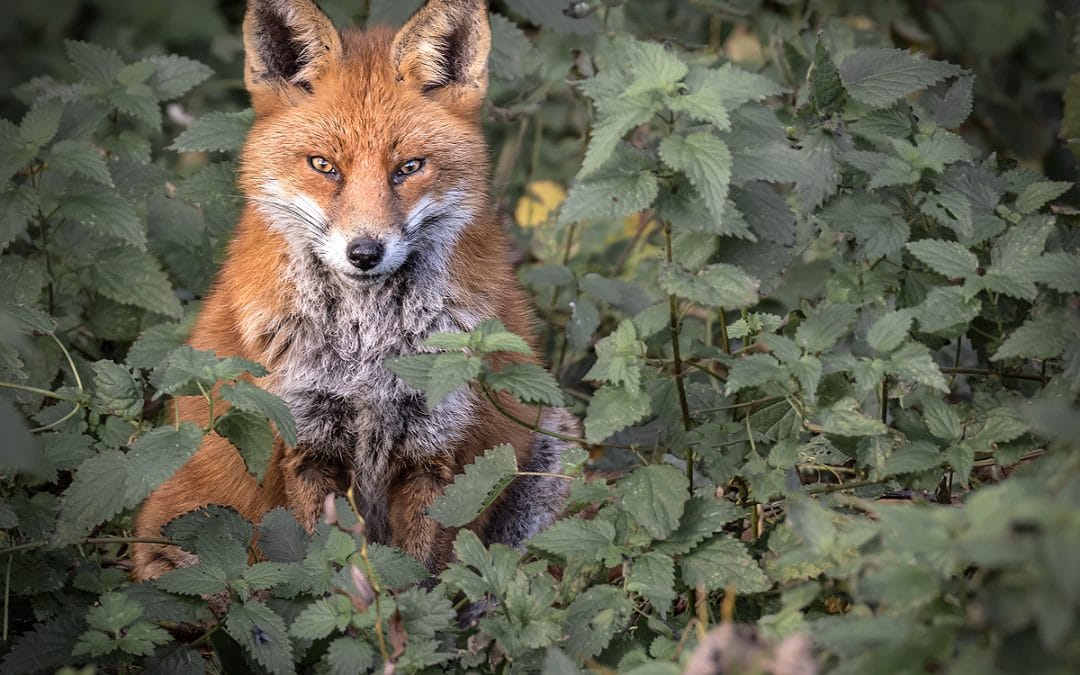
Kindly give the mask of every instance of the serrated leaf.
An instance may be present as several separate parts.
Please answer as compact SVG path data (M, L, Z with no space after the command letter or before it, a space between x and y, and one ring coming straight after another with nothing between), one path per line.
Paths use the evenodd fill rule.
M327 675L353 675L370 671L374 661L374 651L370 645L357 637L342 637L331 642L323 659L327 667Z
M877 436L887 433L888 429L880 420L867 415L860 410L858 402L850 398L845 398L835 403L828 408L819 411L818 416L825 433L835 434L841 436Z
M724 525L743 516L745 510L730 502L708 497L693 497L686 504L677 529L669 535L667 539L655 545L655 550L670 555L680 555L686 553L703 540L720 531Z
M569 346L575 351L582 351L590 345L593 336L600 324L600 315L596 304L590 299L580 296L571 303L571 316L567 334Z
M295 422L287 405L281 398L248 382L238 381L229 385L223 385L219 391L219 395L234 407L242 411L266 417L272 422L285 443L290 446L295 446L297 439Z
M840 105L845 93L838 70L830 55L823 39L819 38L816 43L813 62L807 78L810 85L810 103L819 114L834 111Z
M878 318L867 332L867 344L878 353L887 353L899 347L906 339L914 318L912 310L893 310Z
M651 411L650 395L643 391L632 391L625 388L611 385L604 385L594 395L590 402L584 422L586 438L591 442L599 442L626 428L643 420Z
M738 358L729 369L725 390L725 394L729 396L733 395L744 389L751 387L759 387L770 382L786 382L787 374L773 356L766 354L750 354L743 357Z
M482 361L479 357L459 352L446 352L438 355L434 360L426 385L423 390L426 395L428 408L433 410L452 393L476 378L482 370Z
M181 56L171 54L164 56L154 56L145 60L154 66L154 71L148 82L160 100L171 100L181 96L197 85L203 82L213 75L213 70L200 62Z
M673 294L690 301L709 306L722 306L726 308L742 308L755 304L758 300L760 281L750 276L738 267L722 263L718 263L705 266L695 272L688 271L677 264L664 265L660 272L660 282L663 288Z
M638 340L634 323L630 320L623 320L612 334L597 342L596 347L597 361L585 375L585 379L602 381L617 385L622 385L633 391L639 390L641 385L641 370L644 364L646 345Z
M559 223L566 224L594 218L617 219L645 210L653 204L659 192L659 184L654 174L648 171L641 171L636 173L597 175L574 183L559 211Z
M935 437L947 441L956 441L960 439L963 433L958 412L955 407L938 398L928 396L923 403L923 416L928 429Z
M249 472L261 481L265 475L273 450L274 432L266 418L262 416L236 410L232 410L216 420L214 431L227 439L240 453Z
M182 314L180 303L167 277L156 260L149 255L132 248L122 246L99 252L95 265L90 271L94 289L102 295L121 304L136 306L172 318L179 318Z
M684 173L701 196L710 213L717 219L723 218L727 202L732 166L732 156L726 144L713 134L706 132L695 132L686 136L672 135L665 138L661 143L659 149L661 158L668 167Z
M64 497L62 512L55 535L58 542L69 543L79 540L96 525L114 516L126 507L125 492L127 484L127 468L125 455L116 450L106 450L82 463Z
M428 515L446 527L461 527L471 522L500 495L502 491L512 481L518 469L515 452L512 446L504 444L488 450L473 463L464 467L464 473L456 475L453 483L447 486L443 494L436 498L428 509Z
M851 325L855 321L856 315L855 307L845 304L823 305L809 316L797 327L794 341L808 352L813 353L823 352L829 349L848 333Z
M563 393L550 373L537 364L531 363L513 363L505 365L498 373L493 373L485 377L486 384L496 390L507 390L522 402L560 407L564 402Z
M81 77L98 84L108 84L114 82L117 75L124 66L123 60L115 50L84 42L71 40L65 40L65 47L69 60Z
M940 467L945 458L940 449L931 443L924 441L915 441L895 449L887 460L882 470L883 474L887 476L905 474L919 473Z
M665 539L678 525L689 496L687 479L684 473L669 465L653 465L639 468L617 483L615 493L622 508L634 518L655 539Z
M301 639L312 640L318 640L328 636L337 631L342 631L348 626L353 614L353 610L350 600L344 595L337 594L324 598L318 599L301 612L294 620L289 630L290 634Z
M627 591L637 593L646 599L660 615L666 615L670 610L677 595L675 588L675 562L670 556L655 552L649 552L633 560L625 585Z
M295 672L293 664L293 654L283 619L264 604L253 601L242 603L233 603L225 619L225 628L229 635L235 640L261 665L275 675L290 675Z
M1049 359L1059 356L1065 348L1067 321L1061 314L1054 313L1028 319L1008 336L991 358L991 361L998 361L1010 358L1020 357Z
M957 242L942 240L925 239L907 244L906 248L919 260L936 272L950 278L966 278L977 273L979 265L978 258L965 247Z
M78 223L98 233L133 246L141 252L146 250L146 227L136 213L131 203L113 191L98 189L94 190L78 189L70 192L60 204L58 215ZM112 255L119 256L117 252L126 250L122 248L113 249Z
M1040 181L1027 186L1017 198L1013 208L1019 213L1027 214L1036 212L1046 204L1056 199L1072 188L1073 183L1060 181Z
M930 86L945 78L957 75L963 71L957 66L915 55L905 50L884 48L862 48L848 55L839 65L839 74L846 89L853 98L871 107L885 107L914 92Z
M57 101L44 101L35 103L22 119L18 129L18 140L23 146L25 161L29 162L38 151L52 140L58 132L64 105Z
M580 659L597 655L605 648L618 631L624 627L633 608L633 604L627 596L614 587L608 586L595 586L578 595L567 608L563 631L569 636L565 645L566 649Z
M122 366L111 361L103 360L91 364L94 371L94 402L103 412L120 416L124 418L136 419L141 416L143 405L143 397L130 371Z
M616 533L614 526L609 522L597 520L588 521L574 518L559 521L540 533L533 536L526 542L529 546L561 557L567 560L583 560L591 562L609 561L609 564L617 564L619 559L618 550L613 544Z
M191 596L206 596L221 592L226 589L228 581L226 571L219 566L203 562L194 566L175 569L171 571L154 581L155 586L170 593Z
M935 122L942 127L949 129L959 128L971 113L973 106L973 93L974 77L969 76L958 78L950 87L943 98L928 95L928 105L934 115Z
M981 309L981 302L959 286L934 287L917 310L917 316L922 331L932 333L939 332L954 328L961 333L964 326L978 315Z
M113 187L113 182L104 158L95 147L84 141L68 140L61 140L51 146L45 158L54 167L61 172L71 174L79 174L103 185Z
M1045 254L1028 263L1027 274L1031 280L1039 282L1056 290L1066 293L1080 293L1080 256L1075 253L1057 252Z
M769 590L772 584L759 565L748 553L744 544L733 538L725 536L719 536L692 550L690 554L682 557L679 562L681 574L685 582L692 588L703 587L708 591L723 589L733 585L737 593L744 594L760 593Z
M385 587L393 589L405 588L429 578L430 574L429 570L408 554L400 549L371 542L368 546L368 554L378 581Z
M144 499L153 490L170 478L192 457L204 438L200 426L190 422L184 422L175 427L169 426L157 427L139 437L132 445L126 456L126 477L123 495L125 508L131 508Z
M254 119L253 112L249 109L243 111L230 113L224 112L211 112L201 117L177 137L168 149L184 152L203 151L230 151L238 149L242 144Z

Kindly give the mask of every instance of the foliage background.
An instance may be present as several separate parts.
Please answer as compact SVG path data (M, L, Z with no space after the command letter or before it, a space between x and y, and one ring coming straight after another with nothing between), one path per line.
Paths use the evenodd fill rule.
M309 539L283 511L269 516L259 536L267 562L248 565L249 525L217 509L178 523L167 535L204 559L199 567L149 586L125 580L131 516L139 501L190 454L205 430L164 420L162 395L198 394L224 379L231 410L210 426L236 443L256 475L265 467L271 425L288 436L290 422L277 401L242 382L260 366L178 348L214 271L238 208L230 161L247 125L237 1L18 0L0 25L0 168L0 282L5 290L0 371L3 427L3 672L19 673L90 664L103 671L351 672L392 663L401 670L709 672L710 648L725 654L724 672L797 672L812 661L828 672L1076 672L1080 553L1080 361L1076 154L1080 147L1080 37L1074 1L684 0L576 3L572 19L559 1L497 0L488 126L496 190L542 318L545 356L557 378L490 372L482 357L509 344L497 332L445 340L445 359L394 366L434 396L431 374L461 363L480 392L506 387L527 401L567 401L586 420L587 453L566 468L574 489L569 518L530 544L528 556L460 537L458 560L431 593L411 586L422 574L395 550L364 543L341 499L337 519ZM504 453L494 452L435 508L444 523L464 523L515 474ZM417 2L327 0L319 4L340 24L401 23ZM460 629L453 609L494 596L499 608L477 624ZM876 48L912 48L950 67Z

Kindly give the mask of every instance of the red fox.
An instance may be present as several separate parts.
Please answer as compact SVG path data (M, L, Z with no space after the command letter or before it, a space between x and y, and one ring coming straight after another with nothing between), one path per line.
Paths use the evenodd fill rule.
M382 366L385 358L422 352L424 338L441 331L469 331L488 318L499 318L510 331L529 338L533 312L512 268L510 248L488 195L488 161L480 123L491 37L485 0L430 0L397 34L388 29L338 31L312 0L250 0L244 22L245 79L256 117L242 154L239 183L247 202L216 283L205 301L189 342L195 348L259 361L272 372L258 383L285 399L296 421L299 442L288 448L279 439L262 485L247 472L242 458L225 439L211 433L192 459L147 499L137 519L138 536L158 536L163 525L180 514L211 503L231 506L255 522L270 508L288 506L307 529L314 529L326 494L354 488L372 540L401 547L436 573L451 559L453 533L425 515L428 507L462 469L494 445L511 443L523 472L555 473L566 444L511 423L488 401L464 386L430 411L423 396ZM555 477L521 477L470 527L486 540L515 546L553 521L565 498L564 482ZM134 576L148 580L194 560L176 547L144 545L134 548ZM576 436L579 422L565 409L544 409L540 426ZM205 423L208 413L202 398L183 398L176 403L180 417ZM506 396L500 404L518 416L531 418L524 406Z

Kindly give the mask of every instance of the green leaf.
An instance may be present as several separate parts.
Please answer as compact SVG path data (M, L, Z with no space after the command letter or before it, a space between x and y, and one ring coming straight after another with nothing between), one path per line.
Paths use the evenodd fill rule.
M962 333L967 324L981 312L981 303L976 297L972 297L964 288L958 286L934 287L916 311L921 330L930 333L947 332Z
M723 306L727 308L741 308L756 304L761 281L749 276L738 267L722 263L717 263L706 266L695 272L689 272L677 264L667 264L662 267L660 273L660 283L665 290L680 297L709 306Z
M914 316L912 311L907 309L889 311L877 319L867 332L867 342L870 347L880 354L888 353L900 346L907 338Z
M95 147L84 141L68 140L61 140L54 144L49 150L45 157L47 161L63 173L81 175L103 185L113 187L113 181L104 158Z
M647 600L660 615L666 615L670 610L677 595L675 588L674 561L670 556L655 552L649 552L633 560L626 580L625 589L630 592L638 593Z
M113 191L96 189L92 190L78 189L70 191L60 205L58 215L76 222L94 232L130 245L141 251L145 251L147 242L145 226L136 213L131 203ZM112 250L112 255L120 256L124 248L120 248Z
M835 403L828 408L819 411L820 424L825 432L842 436L876 436L886 434L889 429L879 420L868 416L860 411L858 402L850 398L845 398Z
M586 438L591 442L600 442L625 428L643 420L651 411L650 395L643 391L634 391L611 385L604 385L594 395L589 404L584 424Z
M1066 293L1080 293L1080 255L1075 253L1057 252L1044 254L1039 258L1028 263L1027 274L1031 280L1039 282L1056 290Z
M272 422L285 443L289 446L295 446L297 440L295 423L287 405L281 398L248 382L238 381L232 384L222 386L219 391L219 395L234 407L242 411L266 417Z
M887 460L882 470L884 475L889 476L893 475L919 473L940 467L945 459L940 449L931 443L924 441L915 441L895 449Z
M225 620L226 631L235 640L261 665L275 675L290 675L295 672L293 664L293 654L283 619L264 604L250 600L242 604L232 603Z
M748 553L744 544L733 538L721 535L696 548L690 554L680 558L680 570L685 583L692 588L702 586L708 591L725 589L729 586L734 586L736 592L742 594L760 593L769 590L772 584L759 565Z
M949 129L958 129L970 115L973 108L973 93L974 77L966 76L957 79L950 87L942 99L928 94L927 103L934 115L935 122L942 127Z
M923 417L931 434L940 439L947 441L958 441L964 432L960 423L960 417L955 407L938 398L932 397L926 397L923 402Z
M91 364L94 371L94 403L101 411L128 419L138 419L141 415L143 407L143 397L130 371L126 368L111 361L102 360Z
M124 66L123 60L115 50L84 42L69 40L65 40L65 47L69 60L81 77L93 83L100 84L108 84L114 82L119 72Z
M618 219L644 210L651 206L656 199L659 191L659 184L654 174L649 171L641 171L634 173L612 173L594 176L574 183L559 211L559 224L567 224L589 219Z
M230 113L222 112L213 112L205 114L178 136L168 149L184 152L209 151L230 151L238 149L242 144L254 118L253 112L249 109L243 111Z
M129 247L121 246L97 253L96 264L89 270L94 289L102 295L121 304L134 306L172 318L179 318L183 315L180 303L167 277L156 260L149 255Z
M61 517L55 535L58 542L68 543L77 541L87 534L93 527L114 516L126 507L125 492L127 481L127 468L125 456L117 450L106 450L84 462L75 474L71 485L65 493Z
M845 304L833 304L820 307L797 327L795 338L795 342L809 353L819 353L828 350L849 332L849 328L856 318L856 311L854 306Z
M195 423L183 422L176 427L168 426L158 427L139 437L132 445L126 457L126 469L127 477L124 490L125 508L131 508L143 500L153 490L170 478L193 456L203 439L203 432Z
M618 548L614 546L615 528L611 523L599 520L584 520L573 518L559 521L540 533L533 536L527 542L529 546L563 558L567 560L581 560L591 562L606 562L611 565L617 565L620 560Z
M936 272L948 278L966 278L977 274L979 263L978 258L965 247L959 243L951 241L927 239L909 243L905 246L916 258Z
M667 541L659 542L654 547L656 551L670 555L680 555L687 552L702 541L720 531L727 523L743 517L744 510L730 502L708 497L692 497L686 504L677 529L667 537Z
M638 468L617 483L615 493L622 508L647 530L654 539L664 539L675 530L683 513L689 495L687 478L684 473L670 465L653 465Z
M524 339L508 330L498 319L489 319L477 326L470 336L470 340L467 346L473 351L483 354L508 353L530 356L534 354L532 349ZM437 336L433 336L429 341L433 340Z
M926 346L920 343L908 343L892 354L886 366L887 372L907 380L930 387L939 391L947 393L950 389L940 369Z
M295 619L290 627L289 633L296 637L307 640L318 640L326 637L337 631L344 631L349 624L353 614L353 609L350 600L344 595L336 594L325 598L318 599L301 612Z
M309 537L302 527L297 521L293 513L282 508L277 508L270 511L263 516L259 529L259 547L264 557L270 561L286 563L291 562L302 562L306 555L306 550Z
M593 335L600 324L600 318L599 311L595 303L589 299L580 296L571 303L572 311L570 323L567 334L569 346L576 351L582 351L588 348Z
M1065 317L1056 312L1025 320L1024 324L1014 330L1005 340L991 358L991 362L1018 357L1049 359L1059 356L1064 351L1068 323Z
M674 135L666 137L661 143L659 149L661 158L668 167L684 173L701 196L709 212L717 219L723 218L727 202L732 166L732 156L726 144L716 136L708 132L695 132L686 136Z
M774 357L768 354L751 354L737 359L729 369L725 390L725 394L729 396L733 395L744 389L751 387L759 387L770 382L787 382L787 374Z
M767 77L740 69L728 62L717 69L694 68L685 79L685 90L683 94L671 99L669 106L673 111L686 114L695 119L712 124L719 130L726 130L730 128L729 112L748 102L782 94L781 86Z
M447 486L443 494L436 498L428 509L428 515L446 527L461 527L471 522L500 495L513 479L518 469L514 450L512 446L503 444L491 449L464 468L464 473L457 475L453 483Z
M267 419L259 415L237 410L232 410L216 420L215 431L229 440L240 453L243 458L248 471L261 481L265 475L273 451L274 433Z
M1072 188L1073 183L1060 181L1040 181L1028 185L1018 196L1013 208L1022 215L1036 212L1046 204L1056 199Z
M960 74L962 70L957 66L943 62L930 60L920 55L915 55L905 50L882 48L862 48L845 57L839 67L839 74L846 89L853 98L871 107L883 108L912 93L930 86L945 78Z
M331 642L323 659L327 667L327 675L353 675L368 672L374 664L374 651L368 643L356 637L342 637Z
M394 589L406 588L429 578L430 572L422 564L400 549L369 542L368 547L368 555L374 569L377 580L385 587Z
M535 363L514 363L505 365L499 372L485 376L485 383L493 389L508 391L521 401L528 403L552 406L561 406L564 402L563 393L550 373Z
M154 56L145 60L154 66L154 71L150 78L148 83L160 100L170 100L180 97L194 87L208 79L213 75L213 70L200 62L181 56L172 54L164 56Z
M596 343L596 362L584 377L590 380L596 380L624 386L631 391L639 391L641 384L641 372L646 351L646 345L638 340L633 320L623 320L612 334Z
M526 18L530 22L558 34L588 35L596 32L600 26L599 22L593 13L582 17L565 12L561 5L543 0L508 0L507 4L513 12Z
M813 62L807 78L810 85L810 103L819 114L832 112L839 108L845 94L839 72L825 44L824 40L819 37L816 43Z
M179 324L164 323L154 326L143 331L129 349L126 358L126 363L133 368L151 369L163 362L170 351L184 343L186 330Z
M482 360L478 357L459 352L446 352L438 355L434 361L427 384L424 390L427 397L427 407L433 410L452 393L465 385L470 381L476 379L482 369Z
M411 386L422 391L428 387L436 361L442 354L419 354L410 356L384 360L385 367Z
M34 104L23 118L18 129L18 140L26 152L24 164L29 162L37 152L55 137L59 129L63 108L62 104L57 101L45 101Z
M179 568L171 571L154 581L155 586L167 592L179 595L198 596L214 595L227 589L228 581L226 571L219 566L202 562L194 566Z
M567 608L563 631L569 636L565 645L566 649L580 660L599 654L609 643L616 633L624 628L633 609L633 604L625 594L610 586L594 586L577 596Z

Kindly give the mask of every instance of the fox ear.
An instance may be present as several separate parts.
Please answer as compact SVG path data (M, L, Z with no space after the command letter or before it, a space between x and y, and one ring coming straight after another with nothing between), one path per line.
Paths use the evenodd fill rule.
M393 53L400 79L410 82L426 93L444 89L456 99L465 98L474 99L478 106L486 92L488 80L488 60L491 44L491 37L486 0L428 0L425 6L418 11L397 34L393 43Z
M313 0L249 0L243 27L245 54L245 82L258 110L261 98L269 94L288 97L294 95L296 89L311 91L313 83L332 65L341 59L342 47L339 34L331 21L316 5Z

